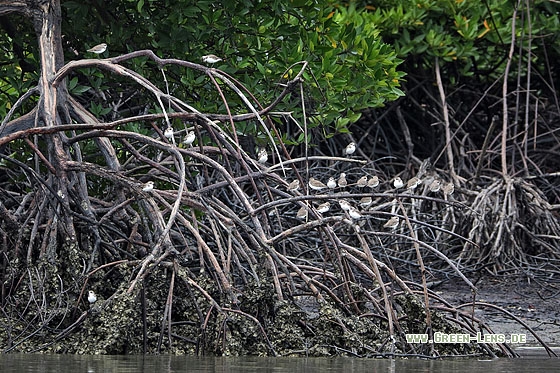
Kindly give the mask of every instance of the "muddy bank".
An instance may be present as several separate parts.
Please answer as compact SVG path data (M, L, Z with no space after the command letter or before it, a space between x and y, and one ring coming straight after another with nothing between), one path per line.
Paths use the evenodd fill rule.
M558 301L560 286L557 279L551 278L532 278L517 276L500 277L484 276L475 282L478 292L477 301L492 304L500 307L512 314L536 332L541 337L543 341L551 346L560 346L560 305ZM518 345L512 345L513 348L519 347L536 346L540 345L536 338L518 322L502 312L495 309L486 308L476 310L476 315L492 329L495 334L501 333L509 336L514 333L526 334L527 341ZM462 281L449 281L442 283L434 290L443 297L454 304L468 303L472 301L472 296L468 287Z

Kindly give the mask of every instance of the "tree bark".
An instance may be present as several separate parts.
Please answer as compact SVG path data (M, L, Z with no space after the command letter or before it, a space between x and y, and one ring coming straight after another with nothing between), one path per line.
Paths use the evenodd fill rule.
M38 41L41 71L39 76L38 89L40 97L36 110L35 125L42 125L48 127L55 126L63 122L60 115L68 112L66 107L67 93L65 83L55 86L51 84L57 71L63 66L64 60L61 39L61 13L60 0L40 0L14 1L0 0L0 15L4 15L14 12L19 12L31 17L33 25ZM68 192L69 180L65 165L69 158L69 154L64 146L64 133L56 133L44 137L48 151L47 157L55 173L46 178L49 192L55 191L55 195L46 197L52 200L49 210L45 218L51 222L57 222L57 226L51 230L50 241L42 247L47 247L47 257L52 258L56 257L56 250L60 239L62 244L72 246L77 243L77 237L73 222ZM26 123L24 119L19 121L20 125ZM31 119L28 115L22 118Z

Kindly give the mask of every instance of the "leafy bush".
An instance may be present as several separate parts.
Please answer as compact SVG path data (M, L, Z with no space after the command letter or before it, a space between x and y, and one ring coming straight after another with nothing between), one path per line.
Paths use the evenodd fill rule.
M63 28L73 30L69 41L78 51L102 42L108 43L111 56L139 49L153 49L161 57L173 57L199 62L201 56L212 53L225 59L215 66L235 76L265 105L277 95L277 84L291 77L293 65L304 60L310 62L304 84L305 105L313 127L324 123L323 134L328 136L334 133L347 131L347 125L358 120L362 109L380 106L403 95L398 86L403 74L396 69L400 61L392 48L382 42L375 24L373 14L356 10L354 6L336 7L317 0L280 2L268 0L264 1L156 1L108 1L102 8L88 2L64 1L65 16ZM189 70L168 72L170 91L177 84L188 87L186 94L196 107L209 111L225 112L220 100L206 78ZM299 93L294 92L294 96L286 100L280 109L296 113L294 117L301 118ZM85 13L93 23L86 28L83 23ZM96 31L92 39L91 29Z
M470 1L464 0L449 1L429 0L402 0L397 2L389 0L359 2L359 6L369 10L373 15L373 21L381 31L384 40L393 46L401 58L406 58L409 65L403 69L410 71L417 69L430 69L436 57L452 66L457 75L466 77L476 75L494 80L504 72L505 62L511 39L512 19L515 3L507 0ZM536 64L546 69L547 63L545 59L552 56L558 56L560 31L558 13L560 6L556 3L548 1L536 1L530 4L530 9L521 9L517 14L516 31L516 39L522 41L524 49L529 47L529 43L534 43L532 47ZM453 82L455 76L451 73L448 77ZM552 46L549 51L541 46Z

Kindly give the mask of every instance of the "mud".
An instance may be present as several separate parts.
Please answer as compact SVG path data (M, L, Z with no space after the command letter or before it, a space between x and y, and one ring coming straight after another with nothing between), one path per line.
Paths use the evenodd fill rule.
M560 346L560 284L549 279L531 279L527 277L516 277L500 278L485 276L476 282L477 292L476 302L490 303L502 308L515 316L525 323L539 335L543 341L551 346ZM509 337L512 333L526 334L528 341L513 346L514 350L518 347L541 346L536 338L525 328L516 321L504 313L490 308L479 308L476 312L476 316L481 318L491 328L494 333L500 333ZM454 305L472 302L471 292L465 284L459 281L450 281L443 283L434 290Z

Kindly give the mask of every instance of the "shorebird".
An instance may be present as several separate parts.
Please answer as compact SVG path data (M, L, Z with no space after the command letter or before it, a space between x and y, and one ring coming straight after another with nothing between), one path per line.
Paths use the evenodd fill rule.
M330 209L330 201L329 203L328 201L321 204L316 208L317 212L322 213L328 212Z
M335 177L330 177L327 183L327 187L330 189L332 189L336 188L337 184L334 178Z
M434 179L430 185L429 184L429 189L430 191L435 193L439 191L441 188L441 183L438 179Z
M414 177L409 180L408 179L407 185L407 189L412 190L413 190L418 187L421 183L421 181L418 177Z
M328 187L323 183L321 181L314 179L316 178L311 177L309 180L309 186L311 189L319 191L326 188Z
M89 290L88 293L88 298L87 298L89 303L92 304L96 302L97 301L97 297L93 290Z
M260 149L257 156L258 158L258 162L262 164L266 163L268 159L268 155L266 149L262 148L263 149Z
M397 189L401 188L405 185L404 184L401 178L397 176L397 177L394 178L393 182L393 186Z
M356 144L354 142L350 142L346 147L344 150L344 154L350 156L348 155L352 155L356 150Z
M352 207L349 202L343 199L340 199L338 202L342 210L347 211L351 209Z
M454 185L452 182L448 182L450 183L445 184L442 189L443 192L445 196L453 194L455 187L454 189Z
M287 190L288 191L295 191L299 189L300 184L299 179L295 179L288 185Z
M339 178L338 181L338 186L341 188L343 188L347 186L346 174L345 173L341 173Z
M361 198L359 202L360 206L364 207L365 208L369 207L372 203L372 197L367 196L362 198Z
M398 216L393 216L382 226L385 228L394 229L398 227L399 223L400 220Z
M360 219L362 216L358 210L356 208L352 207L348 210L348 212L349 216L353 219Z
M209 55L202 56L201 59L204 63L213 64L222 61L223 59L213 54L209 54Z
M360 188L362 188L366 186L367 184L367 176L363 175L356 183L356 186Z
M296 217L299 219L305 219L307 216L308 212L306 207L304 206L302 206L297 212Z
M107 44L105 43L101 43L87 50L87 52L98 54L100 54L106 51L107 47Z
M196 138L194 131L189 131L186 135L183 141L183 143L189 146L193 143Z
M378 176L373 176L368 180L367 185L370 188L374 188L378 186L379 184L379 180Z
M145 192L149 192L153 190L154 188L154 183L153 181L149 181L145 183L142 189Z
M167 127L164 132L164 136L169 140L172 140L174 136L174 132L172 127Z

